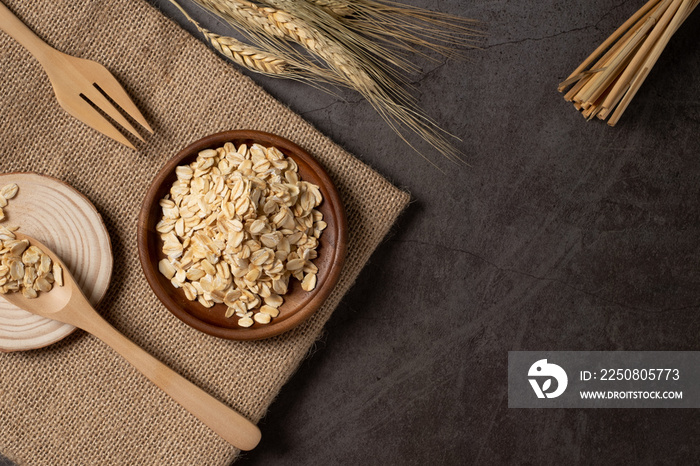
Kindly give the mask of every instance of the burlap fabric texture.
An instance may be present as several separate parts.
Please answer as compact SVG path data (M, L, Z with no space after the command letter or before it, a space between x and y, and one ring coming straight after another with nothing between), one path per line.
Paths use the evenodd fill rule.
M0 171L31 171L54 176L74 186L94 203L108 226L116 261L109 292L98 309L114 326L152 354L225 403L257 422L307 353L339 301L407 203L408 196L332 142L143 0L97 1L3 0L25 23L50 44L67 53L97 61L108 67L129 92L157 132L134 152L106 138L66 114L57 104L49 82L38 63L6 34L0 34L0 140ZM348 256L341 280L324 307L300 327L273 339L255 342L232 342L204 335L179 322L155 298L142 275L137 256L136 220L147 186L165 161L188 143L217 131L246 128L274 132L303 146L323 164L338 187L346 208L349 230ZM166 396L96 338L79 331L58 343L40 350L0 355L0 452L21 465L114 464L229 464L239 453Z

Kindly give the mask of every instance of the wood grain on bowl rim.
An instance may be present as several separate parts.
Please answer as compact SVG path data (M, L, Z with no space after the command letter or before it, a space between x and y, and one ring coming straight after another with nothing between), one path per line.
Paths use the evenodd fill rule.
M214 336L234 340L255 340L273 337L289 330L306 320L322 305L337 283L344 263L347 246L347 231L345 215L339 195L329 176L317 161L302 148L290 141L274 134L250 130L233 130L214 134L203 138L189 145L168 161L156 176L146 194L138 220L137 237L140 261L146 278L153 291L166 308L178 318L193 328ZM198 153L205 149L222 147L227 141L236 145L258 143L264 146L275 146L298 164L300 179L319 185L324 200L316 209L321 211L328 226L319 239L318 258L313 261L319 270L316 288L310 292L303 291L296 280L290 279L289 293L284 296L285 302L280 308L280 315L268 324L255 323L251 328L239 328L236 317L224 318L225 305L219 304L210 309L186 299L182 290L174 288L168 279L159 272L158 263L164 256L162 252L162 241L154 227L163 214L158 203L169 191L176 178L175 170L177 166L190 163L195 160Z

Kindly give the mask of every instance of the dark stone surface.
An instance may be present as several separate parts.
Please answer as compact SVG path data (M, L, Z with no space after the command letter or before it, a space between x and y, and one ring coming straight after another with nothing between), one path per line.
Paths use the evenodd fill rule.
M244 455L239 465L414 464L602 464L697 463L700 423L694 410L516 410L507 408L506 364L508 350L694 350L698 348L700 293L700 85L700 58L696 44L700 13L691 18L672 41L616 129L597 121L586 123L556 90L557 84L642 3L613 0L490 2L412 0L412 4L482 20L489 34L482 49L468 52L468 62L419 60L424 72L414 78L420 104L447 130L458 136L471 167L453 166L430 153L444 174L410 151L363 100L349 92L331 97L301 84L253 76L264 88L351 152L412 194L414 201L335 312L317 348L282 391L261 424L263 439L258 449ZM226 32L227 28L189 5L188 9L215 31ZM165 0L152 0L178 21L184 21Z

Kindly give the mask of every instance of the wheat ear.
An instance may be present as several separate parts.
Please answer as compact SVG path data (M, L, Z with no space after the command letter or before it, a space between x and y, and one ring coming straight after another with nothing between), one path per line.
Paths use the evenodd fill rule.
M320 49L311 51L318 54L329 42L341 46L343 55L352 55L365 71L371 75L374 80L380 83L386 82L389 76L404 86L410 86L405 78L406 74L419 72L418 68L406 59L376 40L363 36L345 24L327 10L307 1L289 0L259 0L265 4L287 13L293 17L295 22L301 24L303 28L316 30L316 35L321 36L322 44L313 44ZM323 58L331 60L338 58L329 56Z
M329 34L329 29L333 29L333 25L314 23L281 8L258 5L245 0L194 0L199 4L248 35L258 46L271 51L277 56L294 57L295 63L305 63L307 71L315 73L318 78L335 85L342 85L354 89L366 98L388 124L404 141L409 142L402 134L402 128L411 130L419 135L439 152L453 160L459 159L459 153L447 139L448 134L444 131L415 105L414 100L378 63L369 53L356 44L347 44L346 36ZM287 4L308 5L305 0L298 0ZM293 46L294 43L301 45L303 50ZM286 2L273 2L281 6ZM319 65L323 70L318 72Z
M257 72L266 74L277 75L283 75L290 74L290 67L289 63L282 59L271 54L255 48L236 39L216 34L204 28L196 21L174 0L169 0L173 5L177 7L184 16L189 21L198 29L214 48L227 57L240 65Z
M402 135L401 128L407 128L416 133L438 151L450 159L455 160L459 158L458 150L446 139L447 133L415 106L413 99L380 69L375 66L364 56L358 56L341 43L330 38L322 31L290 13L278 8L259 6L243 0L195 0L200 4L218 13L232 25L245 26L257 32L251 38L258 38L259 44L289 52L283 41L292 41L303 46L306 50L323 61L333 76L329 82L346 86L356 90L366 99L397 134L408 144L407 139ZM272 36L279 41L271 41Z
M335 84L341 84L335 74L329 72L301 52L290 45L288 41L293 37L271 17L279 11L277 9L260 7L250 2L241 0L194 0L197 4L221 18L262 48L292 64L304 75L303 79L311 83L319 81Z
M215 13L219 14L231 24L236 27L240 28L242 26L246 28L247 32L262 33L268 36L283 39L287 38L285 32L274 22L270 21L269 16L275 13L277 9L262 7L247 1L241 0L195 0L195 2Z
M278 76L293 74L290 70L289 63L282 59L272 56L266 52L262 52L247 45L233 38L216 34L202 28L200 30L214 48L233 61L251 70L266 74Z
M350 66L341 47L327 40L305 24L288 13L277 8L259 6L244 0L194 0L198 3L213 12L218 13L233 26L238 28L247 27L247 32L251 34L251 38L265 46L284 50L284 53L294 53L291 48L283 41L293 41L303 46L309 51L319 56L331 64L336 64L346 67ZM271 41L272 37L279 41ZM359 79L355 76L353 80ZM343 74L342 70L338 71Z
M395 66L407 70L411 68L384 48L362 37L323 10L305 1L291 0L261 0L267 4L278 9L272 16L278 28L316 55L322 58L334 72L352 88L361 93L396 133L408 144L418 152L402 134L401 128L407 128L419 135L434 148L450 159L455 160L459 158L458 150L446 139L449 137L456 138L443 130L417 106L414 99L404 88L407 84L391 67ZM379 58L384 58L388 65Z
M177 7L187 20L191 22L215 49L234 62L254 72L278 78L292 79L305 82L315 87L323 89L316 81L328 82L328 78L318 78L325 73L322 69L310 64L305 60L295 61L293 56L286 56L258 48L234 38L217 34L205 29L196 21L174 0L168 0Z

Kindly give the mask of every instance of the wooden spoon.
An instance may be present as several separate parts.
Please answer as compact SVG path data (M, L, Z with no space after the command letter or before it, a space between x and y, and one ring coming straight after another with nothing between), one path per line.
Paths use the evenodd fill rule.
M28 239L31 245L36 246L62 267L64 286L55 286L51 291L40 293L37 298L27 299L19 292L2 295L5 299L13 304L34 314L69 324L89 332L107 344L156 385L192 414L232 445L242 450L251 450L260 442L261 434L257 426L221 402L212 397L159 361L120 333L104 320L90 304L62 261L47 247L35 239L15 232L17 239Z

